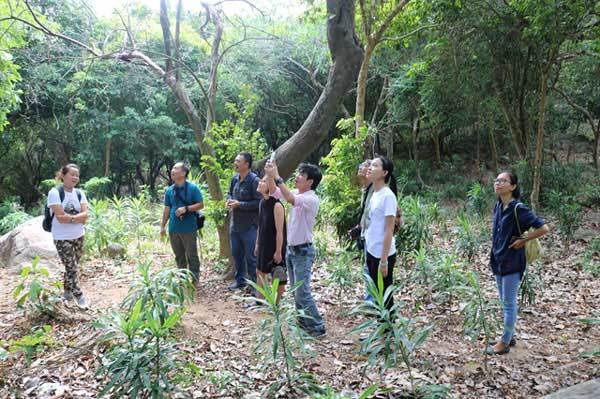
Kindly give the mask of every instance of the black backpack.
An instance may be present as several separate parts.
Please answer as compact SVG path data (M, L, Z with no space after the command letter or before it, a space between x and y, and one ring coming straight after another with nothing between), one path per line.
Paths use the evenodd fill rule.
M46 204L44 211L44 218L42 224L43 230L48 232L52 232L52 222L55 214L51 214L49 207ZM56 188L58 190L61 203L64 201L65 195L64 187L62 185ZM77 195L79 202L81 202L82 195L79 189L74 189Z

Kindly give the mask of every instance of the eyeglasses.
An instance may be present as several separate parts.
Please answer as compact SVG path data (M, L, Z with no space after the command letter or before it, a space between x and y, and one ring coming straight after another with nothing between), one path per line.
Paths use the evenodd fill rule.
M505 184L509 183L509 180L502 178L498 178L494 180L494 184Z

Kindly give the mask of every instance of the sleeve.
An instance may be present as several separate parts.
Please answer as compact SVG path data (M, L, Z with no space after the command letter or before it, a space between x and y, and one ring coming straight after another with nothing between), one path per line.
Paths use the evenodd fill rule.
M58 191L56 188L52 188L49 192L48 194L47 205L49 207L55 205L62 205L61 201L60 200L60 196Z
M171 188L168 188L165 193L164 205L167 207L171 207Z
M252 183L252 199L245 201L240 201L240 209L246 211L257 211L259 207L260 200L262 199L262 195L257 191L259 180L257 176Z
M200 188L194 184L192 192L192 196L191 200L192 204L203 202L203 197Z
M229 200L233 199L233 190L235 178L232 178L230 182L229 189L227 194L227 198L225 199Z
M87 198L83 190L80 190L81 196L80 204L86 204L88 203Z
M318 199L314 196L310 196L305 194L301 195L300 196L297 192L293 192L294 198L294 207L301 207L308 210L318 208Z
M519 220L520 227L523 233L533 227L536 229L542 227L545 223L543 219L539 217L531 210L523 204L519 204L517 207L517 213Z
M394 216L394 218L397 214L397 203L396 198L393 194L389 194L384 197L383 205L384 209L384 216Z

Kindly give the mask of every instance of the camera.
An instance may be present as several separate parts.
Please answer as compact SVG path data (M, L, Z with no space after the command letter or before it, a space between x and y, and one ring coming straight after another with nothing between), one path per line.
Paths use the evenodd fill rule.
M78 210L76 210L73 204L69 203L64 209L65 214L76 215L79 213Z

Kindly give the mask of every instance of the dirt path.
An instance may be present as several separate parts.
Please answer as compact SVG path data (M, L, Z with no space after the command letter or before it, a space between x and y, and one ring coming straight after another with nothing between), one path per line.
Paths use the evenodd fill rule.
M414 360L414 375L422 382L447 384L456 397L481 398L534 398L600 375L600 360L581 358L581 352L600 346L599 328L587 328L578 319L593 315L600 303L600 281L591 278L573 265L572 259L581 253L581 247L575 246L569 251L551 249L550 259L539 268L544 284L536 304L519 315L517 338L519 343L507 356L490 358L486 372L481 342L473 343L463 337L459 303L432 306L415 297L414 286L406 285L398 297L405 302L405 312L418 308L416 316L425 318L434 325L430 338ZM238 294L227 291L225 282L215 278L215 273L209 265L202 268L200 296L189 308L176 335L181 342L181 353L187 363L192 363L200 370L181 385L185 392L182 397L207 398L211 397L254 398L270 383L269 373L262 370L252 352L259 322L266 314L247 309ZM97 354L90 354L62 363L44 364L44 360L73 346L94 332L91 323L58 323L50 321L29 321L16 311L11 293L18 281L17 271L0 269L0 340L16 339L47 323L51 325L55 346L45 349L33 367L28 367L20 360L10 369L1 369L0 397L28 396L43 397L41 389L55 383L63 388L63 394L55 397L94 398L100 387L94 373L97 367ZM366 359L358 354L358 337L350 333L362 320L348 313L362 298L362 283L343 293L341 305L327 284L328 272L321 261L315 265L313 290L317 304L325 319L328 332L326 337L308 344L311 353L303 357L303 370L312 373L320 384L333 386L337 390L360 392L375 381L396 390L408 386L408 374L404 366L389 370L381 382L374 370L368 369L365 377L361 373ZM127 293L133 277L133 260L122 263L105 260L87 260L83 268L82 287L94 307L88 314L93 321L109 309L116 309ZM475 262L487 292L494 296L493 282L485 265L486 250L484 248ZM161 246L151 255L157 264L172 264L172 258L167 247ZM404 265L397 274L398 281L405 281L407 273ZM60 277L60 266L50 270L54 277ZM283 300L292 301L288 292Z

